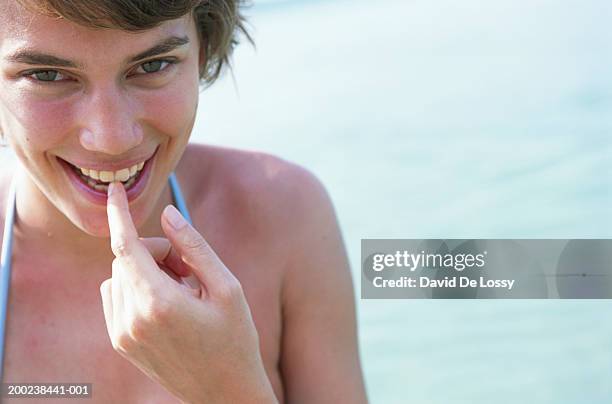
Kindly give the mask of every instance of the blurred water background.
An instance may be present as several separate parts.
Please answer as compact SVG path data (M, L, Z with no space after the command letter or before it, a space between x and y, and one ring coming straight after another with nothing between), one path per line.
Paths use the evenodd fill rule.
M272 1L256 0L248 14L258 49L242 45L236 51L234 72L203 93L192 141L270 152L307 167L325 183L335 205L354 272L362 359L370 401L376 404L437 403L612 403L612 301L533 300L447 301L425 300L360 300L360 239L369 238L612 238L612 28L612 3L604 1L420 0L282 0Z
M235 54L234 83L231 74L203 93L194 141L268 151L311 169L326 185L334 201L353 268L357 298L362 359L371 403L612 403L612 303L608 301L533 300L463 301L360 300L359 295L360 238L612 238L612 28L612 3L604 1L420 0L257 1L248 13L258 49L242 45Z

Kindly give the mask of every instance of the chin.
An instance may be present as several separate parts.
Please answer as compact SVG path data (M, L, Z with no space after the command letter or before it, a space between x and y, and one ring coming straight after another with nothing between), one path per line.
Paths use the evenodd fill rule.
M106 239L110 239L110 232L107 213L105 209L94 209L75 206L74 205L66 209L63 209L65 217L78 229L87 235L95 238ZM139 236L146 236L143 232L147 226L149 221L154 213L155 204L151 202L152 198L147 201L141 201L130 206L130 215L134 226L137 230Z
M77 213L73 219L69 217L72 223L83 232L90 236L98 238L110 238L110 233L106 211L101 211L94 214L85 214L85 215Z

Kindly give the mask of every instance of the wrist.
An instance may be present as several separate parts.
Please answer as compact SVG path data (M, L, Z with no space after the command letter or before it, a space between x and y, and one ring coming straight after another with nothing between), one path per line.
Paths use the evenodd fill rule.
M190 404L219 404L230 403L253 404L279 404L270 381L262 365L262 366L246 375L235 375L230 376L225 372L214 370L219 376L218 381L207 386L199 386L200 388L188 397L181 397L181 403Z
M227 383L223 389L224 393L220 398L219 403L223 403L232 402L248 404L279 404L270 381L263 366L252 373L250 377L238 377L230 380L226 378Z

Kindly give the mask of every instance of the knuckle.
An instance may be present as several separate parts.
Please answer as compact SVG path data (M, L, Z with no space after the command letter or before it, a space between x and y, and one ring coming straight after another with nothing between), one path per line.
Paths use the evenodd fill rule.
M111 244L111 248L115 256L119 257L123 257L128 255L130 249L128 240L124 237L118 237L120 238L113 239Z
M112 273L113 275L118 271L121 269L121 262L118 258L114 258L112 262Z
M112 291L112 279L106 279L106 280L102 282L100 286L100 290L101 294L105 294Z
M127 334L129 337L130 341L141 342L146 341L148 334L148 325L144 319L140 317L134 317L130 322L127 330Z
M154 324L158 326L162 326L167 325L172 314L172 305L168 299L162 298L154 298L146 302L144 308L144 315L145 319L140 319L145 322ZM145 328L146 324L142 324L140 328Z
M112 337L114 338L111 338L111 343L113 350L117 351L115 352L120 352L120 350L117 342L117 338L116 337Z
M243 290L242 286L239 281L233 279L229 279L217 287L219 288L217 292L221 300L227 303L238 303L243 296Z
M208 248L208 244L204 238L200 235L196 233L190 232L184 236L183 241L183 245L188 249L197 251L204 250Z
M133 346L134 342L128 333L124 332L119 332L112 340L113 349L118 352L123 353L129 353Z

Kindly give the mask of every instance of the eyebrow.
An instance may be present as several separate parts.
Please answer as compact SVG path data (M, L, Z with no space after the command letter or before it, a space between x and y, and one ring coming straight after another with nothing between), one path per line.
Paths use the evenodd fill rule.
M130 58L130 63L155 56L167 53L190 42L188 36L180 37L173 36L166 39L162 41L156 45Z
M30 50L21 50L7 56L6 59L11 62L33 65L72 68L82 68L83 65L70 60L43 53ZM131 63L155 56L167 53L190 42L188 37L181 37L173 36L165 39L156 45L130 58L129 61Z

